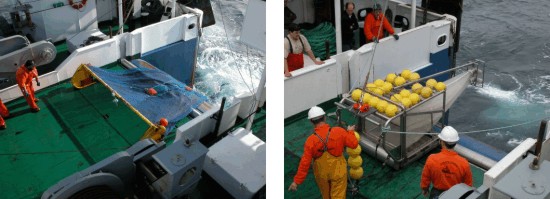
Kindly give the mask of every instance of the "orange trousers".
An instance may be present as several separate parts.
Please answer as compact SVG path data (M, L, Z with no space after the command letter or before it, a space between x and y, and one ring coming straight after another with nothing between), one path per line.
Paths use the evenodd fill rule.
M324 152L323 155L315 160L313 168L315 179L320 190L322 195L322 199L346 199L347 179L347 166L346 161L343 155L338 157L334 156L327 152Z
M36 101L34 89L31 82L31 84L25 85L25 87L29 94L28 96L25 96L25 98L27 102L32 109L37 109L38 107L38 106L35 101Z

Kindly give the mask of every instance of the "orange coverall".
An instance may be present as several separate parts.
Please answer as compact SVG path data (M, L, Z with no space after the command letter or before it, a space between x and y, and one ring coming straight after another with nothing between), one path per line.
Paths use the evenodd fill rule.
M34 94L34 90L33 86L32 79L38 77L38 74L36 68L31 69L33 70L29 70L23 65L21 66L20 66L16 73L16 80L18 85L22 92L26 89L29 94L29 95L25 96L27 102L31 108L32 109L38 109L38 107L35 101L37 101Z
M374 17L374 13L369 13L365 18L365 20L364 33L368 41L372 41L374 36L375 37L379 40L383 38L384 38L384 30L388 31L389 33L393 35L395 33L392 27L385 16L381 13L378 18ZM383 28L378 35L378 33L381 23L382 19L383 20L383 24L382 22Z
M474 185L473 184L472 173L469 165L467 160L460 156L454 151L444 149L439 153L430 155L427 160L422 173L421 183L420 185L421 189L425 190L429 188L430 183L433 183L434 188L440 190L444 191L450 189L454 185L461 183L464 183L470 186Z
M314 160L314 165L313 167L316 180L318 186L324 199L333 198L346 198L347 178L347 164L343 155L344 147L357 148L358 142L353 131L347 131L340 127L331 128L330 136L329 136L327 141L327 135L330 128L328 124L324 124L315 128L315 131L319 137L314 134L310 135L306 141L304 147L304 152L299 165L297 173L294 178L294 182L297 184L302 184L307 175L312 159ZM327 142L327 151L323 151L325 144L318 138L320 137Z
M4 126L5 128L5 124L6 125L4 120L3 117L7 117L9 116L9 112L5 105L4 104L0 98L0 126Z

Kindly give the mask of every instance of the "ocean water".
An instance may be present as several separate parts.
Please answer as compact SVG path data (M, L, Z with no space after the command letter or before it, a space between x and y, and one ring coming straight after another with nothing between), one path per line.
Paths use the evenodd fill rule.
M212 8L215 16L216 24L205 28L200 44L195 88L200 91L206 94L211 102L219 104L223 97L227 97L230 105L233 101L233 96L244 95L248 93L253 93L259 82L262 72L265 67L265 53L247 46L239 41L241 30L246 12L248 0L211 0Z
M509 151L528 137L536 138L541 120L550 118L550 36L548 32L550 28L550 1L542 0L525 1L483 0L464 1L463 9L460 48L457 57L457 65L461 65L473 59L480 59L486 61L485 80L485 87L479 88L470 86L451 108L449 122L459 131L463 132L499 128L519 124L524 125L478 133L469 135L505 151Z

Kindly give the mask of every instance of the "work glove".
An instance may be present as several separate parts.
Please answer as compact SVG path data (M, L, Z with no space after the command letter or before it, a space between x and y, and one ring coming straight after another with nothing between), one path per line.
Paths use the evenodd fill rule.
M27 97L29 94L27 90L25 89L22 91L24 96Z
M375 37L372 38L372 39L374 43L379 43L378 39Z
M40 82L37 81L36 84L37 82L37 86L40 86Z
M396 39L394 40L399 40L399 36L395 34L392 36Z

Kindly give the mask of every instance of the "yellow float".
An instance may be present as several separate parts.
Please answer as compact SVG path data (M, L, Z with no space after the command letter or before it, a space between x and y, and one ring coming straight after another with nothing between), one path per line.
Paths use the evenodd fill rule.
M358 89L356 89L352 92L351 96L353 100L357 102L361 97L362 90Z
M416 93L412 93L409 97L409 98L412 103L412 105L413 105L417 104L420 100L420 95L419 95Z
M435 85L435 89L439 92L442 91L446 89L446 87L445 83L441 82L439 82Z
M390 104L386 107L385 112L386 116L390 117L394 117L398 111L398 107L397 106L393 104Z
M400 76L406 79L407 80L409 80L410 79L411 71L407 69L406 69L402 71Z
M383 85L384 81L382 79L378 79L374 81L374 84L378 87L384 86Z
M419 74L415 72L416 73L411 73L409 80L412 81L414 81L420 79L420 75Z
M413 84L411 88L412 92L419 94L420 94L421 90L423 87L420 83L416 83L414 84Z
M388 102L384 100L380 100L377 104L376 108L378 112L383 113L384 113L385 110L388 105Z
M363 94L362 102L364 103L368 103L368 102L372 96L370 94L366 93Z
M437 83L438 82L434 79L430 79L426 82L426 86L433 89L434 87Z
M410 96L411 92L409 90L405 89L401 90L399 94L400 94L402 98L408 98Z
M378 87L376 88L375 88L373 92L378 95L382 96L384 93L384 92L383 88L379 87Z
M376 85L372 83L368 83L366 86L366 89L372 92L374 92L374 90L378 87Z
M379 101L379 98L377 97L371 97L368 102L369 106L375 108L373 107L377 107L376 106Z
M412 103L410 99L408 98L403 98L402 100L401 98L401 103L402 103L404 107L409 108L411 107Z
M354 149L352 149L348 147L346 147L346 152L349 153L347 154L351 156L360 155L361 151L361 146L359 145Z
M396 74L392 73L391 73L387 75L385 80L388 82L393 84L394 81L397 76Z
M354 167L350 168L349 174L351 178L356 180L360 179L363 175L363 168L361 167L357 167L353 168Z
M402 97L400 94L396 94L392 95L390 99L395 102L399 103L401 101Z
M349 156L348 161L348 165L353 168L356 167L361 167L362 165L362 160L361 156L357 155L358 156Z
M384 83L382 87L382 88L384 92L384 94L386 94L390 93L393 88L393 85L389 82L384 82Z
M398 77L396 77L394 81L394 85L397 86L403 85L406 81L405 78L404 78L400 76Z
M432 90L432 89L428 87L424 87L424 89L423 87L421 91L421 95L423 98L427 98L431 96L433 91Z

